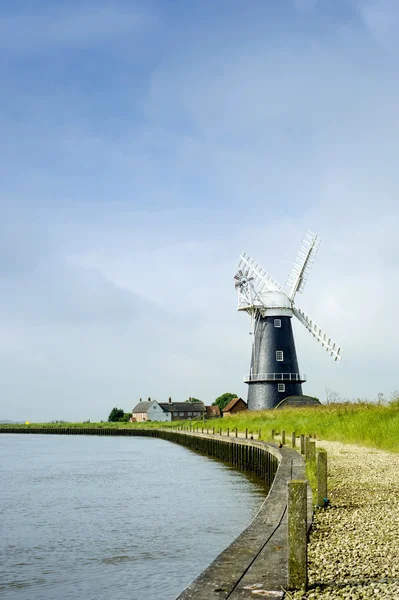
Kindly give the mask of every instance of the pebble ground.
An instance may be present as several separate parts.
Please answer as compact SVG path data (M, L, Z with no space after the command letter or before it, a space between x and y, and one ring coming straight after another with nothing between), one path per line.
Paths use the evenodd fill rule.
M298 592L285 594L287 600L317 599L330 600L346 598L356 600L372 598L386 600L399 600L399 454L334 442L319 441L316 446L327 450L328 460L329 508L316 511L308 548L309 571L309 590L305 593Z

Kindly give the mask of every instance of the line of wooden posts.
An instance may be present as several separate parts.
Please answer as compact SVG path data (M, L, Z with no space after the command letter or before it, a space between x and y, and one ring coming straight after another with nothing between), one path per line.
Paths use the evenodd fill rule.
M307 514L307 494L308 482L304 480L291 480L288 485L288 589L307 589L307 547L308 537ZM311 440L311 436L299 435L292 431L291 438L291 446L296 450L296 443L298 438L300 454L304 455L305 461L315 468L317 483L317 508L327 507L327 454L325 450L316 450L316 442ZM195 427L190 423L189 425L179 425L176 429L223 436L222 428L218 428L217 434L216 428ZM240 437L237 428L231 430L227 427L226 436ZM246 429L244 433L245 439L254 439L254 433ZM281 446L286 445L286 433L283 429L281 433ZM260 428L256 435L256 440L261 440L262 434ZM275 442L276 432L272 430L271 437Z

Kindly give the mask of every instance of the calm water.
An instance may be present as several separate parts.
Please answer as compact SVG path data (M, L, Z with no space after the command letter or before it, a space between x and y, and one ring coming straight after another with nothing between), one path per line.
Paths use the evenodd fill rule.
M171 600L233 540L251 520L263 500L264 493L242 475L219 463L163 440L144 438L26 435L0 435L0 597L9 600L145 600Z

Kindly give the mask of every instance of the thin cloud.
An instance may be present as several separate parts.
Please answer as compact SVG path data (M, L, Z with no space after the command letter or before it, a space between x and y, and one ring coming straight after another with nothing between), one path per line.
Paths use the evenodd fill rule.
M399 6L396 0L366 0L357 2L356 6L363 23L375 39L384 47L390 50L397 50L397 41L399 33Z
M0 48L4 51L20 54L27 52L37 52L50 51L55 49L86 48L112 42L118 39L140 33L151 28L155 21L155 16L143 3L135 2L123 3L117 2L88 1L76 3L57 3L56 9L54 4L49 4L39 11L18 11L14 9L11 13L0 15Z

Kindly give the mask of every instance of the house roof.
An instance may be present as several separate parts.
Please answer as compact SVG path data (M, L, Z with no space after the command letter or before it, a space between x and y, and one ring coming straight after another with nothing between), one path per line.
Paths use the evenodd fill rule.
M218 406L216 405L212 405L210 406L205 406L206 411L207 415L212 416L220 416L220 410Z
M240 401L244 403L246 405L245 401L244 401L240 398L233 398L225 407L222 411L223 412L228 412Z
M154 404L155 400L151 400L153 401L144 401L140 402L133 408L132 413L147 413L149 408Z
M203 403L185 402L171 402L166 403L159 403L162 409L166 412L204 412L205 409Z

